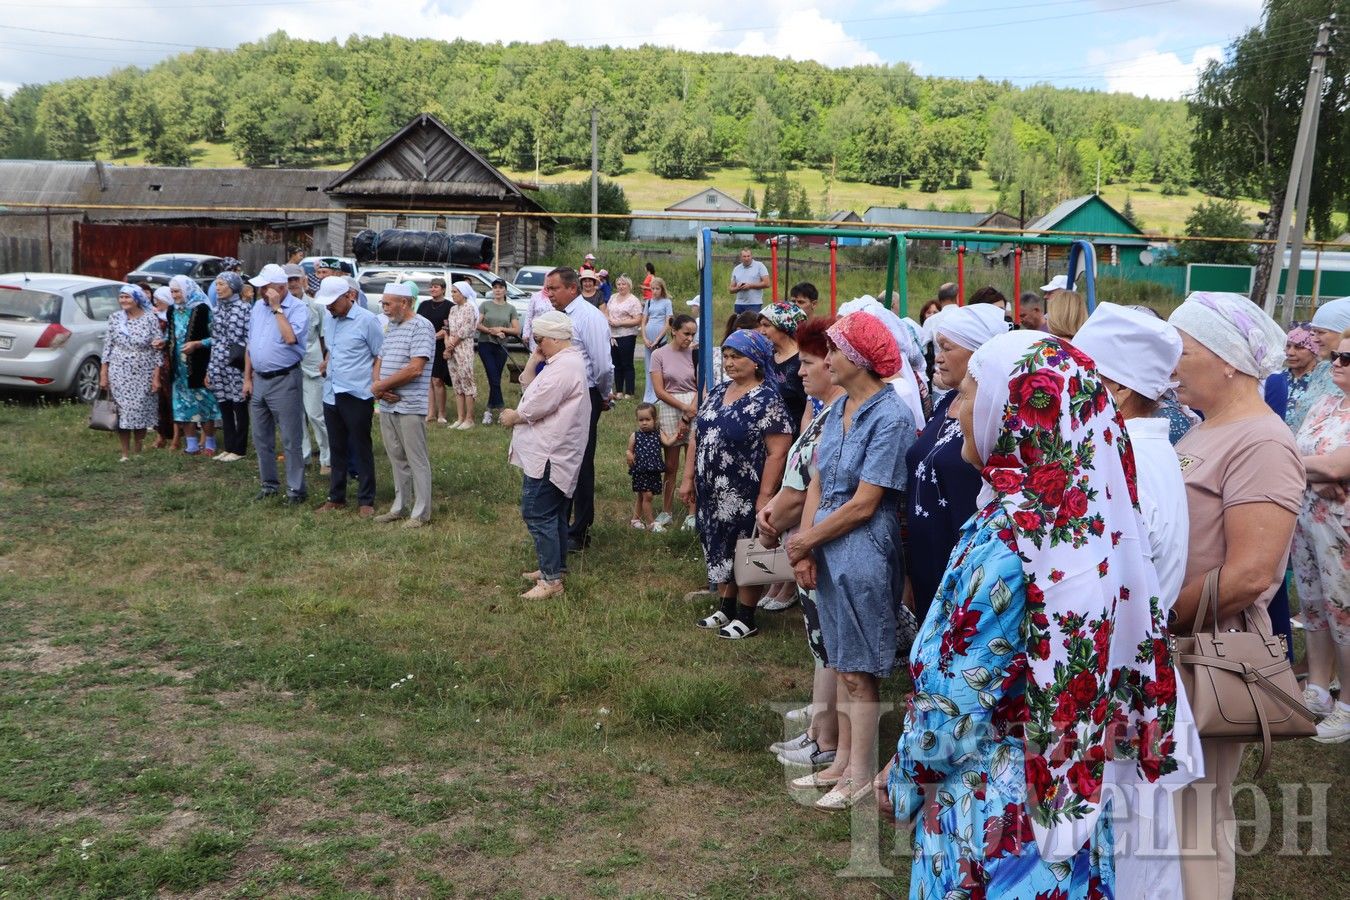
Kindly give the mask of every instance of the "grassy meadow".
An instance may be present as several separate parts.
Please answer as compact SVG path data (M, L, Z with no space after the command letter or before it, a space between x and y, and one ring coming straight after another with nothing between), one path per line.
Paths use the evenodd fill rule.
M703 585L700 553L693 533L639 534L627 527L631 498L621 452L633 422L631 402L602 418L597 523L592 548L574 560L565 599L539 603L517 599L533 553L518 513L519 474L506 463L507 432L493 427L431 433L436 500L432 527L416 530L249 501L257 487L254 461L224 464L156 450L119 465L113 436L87 430L84 408L22 400L0 404L0 754L0 897L904 897L909 865L888 825L868 842L894 874L839 878L850 860L850 820L800 806L765 746L785 734L772 704L806 702L812 677L797 610L762 618L760 638L732 644L692 627L706 602L685 595ZM1280 745L1262 788L1280 811L1279 783L1330 782L1331 857L1265 853L1241 860L1240 898L1323 898L1335 894L1347 848L1346 753L1306 741ZM376 430L380 509L393 493ZM898 675L883 686L883 699L898 704L910 685ZM883 746L894 741L897 723L893 712L883 720ZM311 468L311 506L323 500L324 486Z

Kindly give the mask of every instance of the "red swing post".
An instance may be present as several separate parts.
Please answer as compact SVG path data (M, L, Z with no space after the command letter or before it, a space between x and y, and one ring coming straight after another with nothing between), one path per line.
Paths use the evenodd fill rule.
M772 237L769 241L771 252L771 264L770 268L771 280L771 302L776 302L777 298L778 276L778 237Z
M1015 248L1014 257L1014 280L1013 284L1014 322L1020 322L1021 278L1023 250L1020 245Z
M829 246L830 252L830 313L832 316L836 314L837 302L837 256L838 242L836 238L831 238Z
M957 248L958 262L957 284L958 292L958 306L965 306L965 290L964 286L965 282L965 262L966 246L963 244Z

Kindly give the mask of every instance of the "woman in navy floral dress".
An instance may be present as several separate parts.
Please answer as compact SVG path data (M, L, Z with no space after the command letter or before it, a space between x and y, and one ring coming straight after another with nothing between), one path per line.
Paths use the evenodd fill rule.
M1137 511L1133 453L1122 421L1089 359L1058 339L1026 331L995 337L973 355L957 404L967 459L982 469L985 505L967 522L911 655L912 695L887 787L898 821L915 829L910 898L984 897L1002 900L1106 900L1115 896L1110 804L1102 790L1108 760L1133 761L1146 782L1174 770L1175 675L1163 633L1157 577L1143 550L1145 538Z
M702 628L717 629L720 637L738 639L754 635L758 587L737 587L732 574L736 540L752 536L757 511L775 495L782 477L794 427L778 392L778 376L773 366L773 345L759 332L741 329L731 334L722 346L723 367L730 380L711 388L695 421L681 492L681 500L690 506L697 499L697 524L706 559L709 583L717 585L721 607L697 623Z

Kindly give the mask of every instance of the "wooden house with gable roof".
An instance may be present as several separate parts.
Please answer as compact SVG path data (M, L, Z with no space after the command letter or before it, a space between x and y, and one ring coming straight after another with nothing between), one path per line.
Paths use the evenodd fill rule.
M422 113L324 188L329 199L328 236L334 252L349 256L354 236L363 229L403 228L454 233L478 232L496 239L499 269L511 270L549 255L553 249L555 220L547 216L509 217L498 213L544 213L544 209L520 188L431 114ZM425 210L446 210L434 214Z

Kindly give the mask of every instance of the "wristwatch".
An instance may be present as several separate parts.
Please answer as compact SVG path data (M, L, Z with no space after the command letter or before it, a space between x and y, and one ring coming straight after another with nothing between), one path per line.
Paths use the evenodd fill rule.
M278 314L284 315L285 313L283 308L279 307L275 309L274 308L273 313Z

